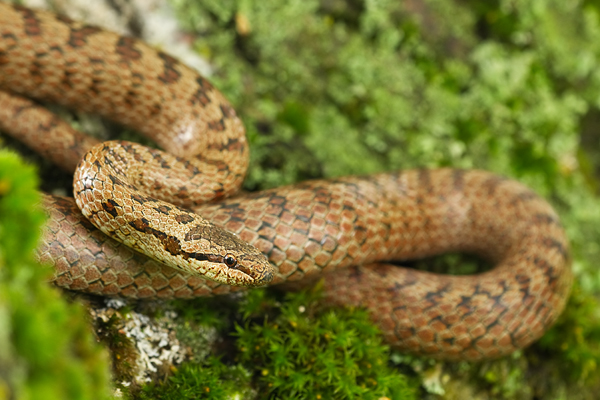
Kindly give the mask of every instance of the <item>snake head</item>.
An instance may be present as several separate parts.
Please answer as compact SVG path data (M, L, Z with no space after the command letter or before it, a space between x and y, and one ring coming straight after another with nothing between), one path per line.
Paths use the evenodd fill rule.
M189 263L190 267L204 277L222 283L234 286L262 286L268 284L274 277L275 269L269 262L266 256L255 247L249 244L234 234L207 221L194 225L185 235L185 244L182 249L182 253Z

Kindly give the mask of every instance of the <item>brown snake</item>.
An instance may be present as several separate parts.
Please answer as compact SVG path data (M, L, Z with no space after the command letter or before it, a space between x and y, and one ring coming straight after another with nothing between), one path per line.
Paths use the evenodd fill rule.
M241 290L232 283L250 286L294 281L324 273L326 298L333 303L366 306L390 343L400 349L439 358L477 360L502 356L533 342L554 322L566 303L571 284L569 245L559 219L549 204L521 184L486 172L447 169L407 171L369 176L312 181L209 203L233 195L243 180L248 162L248 148L242 124L224 98L207 81L171 57L137 41L47 13L0 3L0 89L0 129L19 137L69 171L83 157L74 179L74 194L89 222L70 198L44 196L50 218L39 253L41 260L55 267L55 283L65 288L99 294L141 298L206 296ZM77 133L44 109L14 94L55 102L85 111L99 113L148 135L172 155L126 142L98 143ZM495 263L493 270L473 276L447 276L371 262L407 260L449 252L475 253ZM160 264L99 232L92 223L133 247L172 264L182 262L185 272ZM61 146L58 151L49 150L51 145ZM271 266L255 248L267 256ZM204 279L198 272L218 281ZM195 215L180 207L194 209Z

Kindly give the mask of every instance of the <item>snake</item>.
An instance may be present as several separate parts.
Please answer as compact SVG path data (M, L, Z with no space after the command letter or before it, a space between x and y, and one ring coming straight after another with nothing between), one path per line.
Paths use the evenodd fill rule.
M40 261L54 267L53 283L62 288L99 295L143 299L164 299L222 295L269 284L283 287L321 280L327 304L366 308L388 344L402 351L440 359L476 361L501 357L534 343L556 320L566 305L572 282L570 246L558 215L547 201L517 181L485 171L446 168L421 169L308 181L258 192L238 194L249 164L249 147L242 122L226 98L203 77L174 58L134 38L119 35L48 12L0 3L0 130L23 141L67 171L74 172L73 198L43 194L43 205L49 216L37 254ZM56 103L82 111L99 114L150 137L163 151L124 141L99 142L80 133L36 102ZM450 252L474 254L492 263L491 270L473 275L447 275L402 267L403 262Z

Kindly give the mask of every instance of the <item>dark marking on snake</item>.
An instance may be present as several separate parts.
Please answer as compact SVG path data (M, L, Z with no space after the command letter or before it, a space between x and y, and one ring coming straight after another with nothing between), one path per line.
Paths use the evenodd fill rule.
M163 60L164 64L164 69L162 74L158 76L159 80L166 84L172 84L178 82L181 76L180 72L175 68L179 64L177 60L169 55L162 52L157 52L158 56Z
M115 52L121 56L121 61L128 64L132 61L136 61L141 59L142 55L140 51L135 48L136 40L132 38L128 37L121 37L118 41L116 45Z
M81 47L86 45L88 36L101 32L100 28L92 26L84 26L78 29L74 28L70 29L70 35L68 43L74 48Z
M225 130L225 124L223 119L219 119L221 120L213 121L209 122L208 125L209 129L213 130L217 132L221 132Z
M102 202L101 204L105 212L106 212L116 218L118 215L117 207L121 206L112 199L107 199L106 202Z
M570 256L568 251L562 243L558 241L551 237L545 237L541 242L545 247L549 248L553 248L555 249L562 255L563 259L568 260Z
M196 225L189 229L189 230L186 234L184 240L187 241L199 240L203 238L208 238L207 233L208 235L207 228L205 225Z
M68 25L72 25L76 23L76 22L67 16L58 14L60 15L58 15L55 16L57 20L62 22Z
M42 34L41 25L39 19L34 11L19 5L13 5L13 7L23 15L24 25L25 25L24 29L27 36L38 36Z
M193 104L200 104L205 107L211 102L209 98L205 92L204 89L200 88L191 96L190 101Z
M176 237L168 235L163 232L151 227L149 222L146 218L142 218L129 222L129 225L138 231L155 236L163 245L164 249L172 255L183 255L188 254L181 250L181 247L179 241Z
M175 218L175 219L178 223L187 224L194 221L195 219L194 217L186 213L187 214L178 214Z
M200 76L196 79L196 81L201 88L206 92L211 91L214 89L213 85L207 80L204 78Z
M223 104L221 104L220 107L221 111L225 117L232 118L236 116L236 114L234 108L229 105Z
M148 201L151 201L152 199L145 197L142 196L138 194L132 194L131 197L133 200L140 204L143 204Z
M160 205L160 206L153 208L157 211L168 216L171 209L171 208L165 205Z

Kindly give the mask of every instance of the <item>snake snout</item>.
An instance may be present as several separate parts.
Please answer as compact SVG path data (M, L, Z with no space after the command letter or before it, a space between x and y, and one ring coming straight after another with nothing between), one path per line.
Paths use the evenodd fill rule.
M275 272L275 268L269 262L267 258L264 254L260 253L259 254L245 255L241 257L236 268L248 275L253 279L252 286L262 286L270 283L273 279Z

